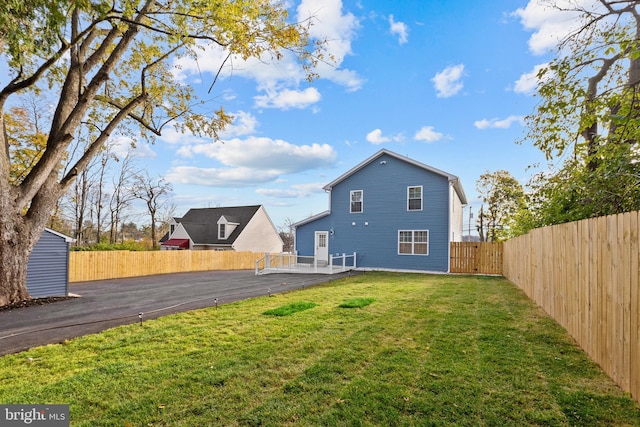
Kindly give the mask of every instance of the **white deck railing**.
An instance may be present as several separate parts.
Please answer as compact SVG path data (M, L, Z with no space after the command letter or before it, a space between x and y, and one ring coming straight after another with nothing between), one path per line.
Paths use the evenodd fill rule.
M281 273L285 272L290 273L304 273L335 274L351 270L357 268L355 251L353 254L329 255L329 260L319 260L312 256L301 256L293 254L271 254L267 253L263 258L256 260L255 267L255 274ZM263 265L262 269L259 267Z

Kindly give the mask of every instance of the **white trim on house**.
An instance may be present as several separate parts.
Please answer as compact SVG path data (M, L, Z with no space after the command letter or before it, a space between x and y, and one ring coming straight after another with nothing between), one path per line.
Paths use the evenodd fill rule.
M397 255L402 256L429 256L430 234L428 229L413 230L405 229L399 229L397 236ZM426 253L416 253L415 248L415 244L424 244L426 247ZM426 233L426 242L416 242L416 233ZM401 233L411 233L411 241L409 242L401 241ZM411 252L401 252L401 247L400 249L402 243L406 244L411 243Z
M410 185L412 186L407 186L407 211L410 212L419 212L423 210L424 204L424 189L423 185ZM419 188L420 190L420 208L418 209L411 209L410 206L410 201L413 200L418 200L415 198L411 199L410 196L410 190L415 188Z
M349 211L349 213L355 213L359 214L364 212L364 191L362 190L350 190ZM353 210L353 204L356 203L360 203L360 210ZM354 200L354 195L357 195L359 192L359 202L358 200Z
M315 215L313 215L294 224L292 225L295 227L301 226L319 219L329 215L331 210L327 210L325 211Z
M65 242L70 243L72 243L76 241L77 240L69 236L63 234L54 230L45 227L45 231L46 231L64 239L65 239Z
M217 222L218 230L217 229L218 239L222 240L226 240L232 234L239 224L239 223L229 221L223 214ZM224 225L224 235L222 235L221 230Z

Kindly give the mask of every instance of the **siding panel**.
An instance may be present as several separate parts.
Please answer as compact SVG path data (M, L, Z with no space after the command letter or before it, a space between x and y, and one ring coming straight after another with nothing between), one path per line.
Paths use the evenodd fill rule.
M330 196L331 213L327 216L298 227L296 231L296 248L300 255L313 255L313 231L318 230L334 231L329 240L329 253L336 254L358 252L358 267L436 271L446 272L448 268L449 242L449 182L447 177L426 170L397 158L383 154L333 187ZM398 230L429 230L429 256L398 255ZM407 211L407 186L423 186L423 211ZM363 212L351 214L349 207L351 190L363 190Z
M53 296L66 296L68 292L68 265L69 249L68 244L63 237L58 236L50 232L45 231L31 253L27 269L27 289L32 298L39 298Z

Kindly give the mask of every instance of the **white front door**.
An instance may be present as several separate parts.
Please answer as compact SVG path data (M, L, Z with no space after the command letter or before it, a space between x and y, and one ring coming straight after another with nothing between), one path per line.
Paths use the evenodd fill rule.
M326 231L315 231L315 248L314 255L315 259L319 262L321 261L328 262L328 237L329 233Z

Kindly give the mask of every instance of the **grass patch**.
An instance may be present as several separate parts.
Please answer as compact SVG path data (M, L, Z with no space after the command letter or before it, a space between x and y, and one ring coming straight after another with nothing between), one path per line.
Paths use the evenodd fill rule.
M375 298L369 297L360 297L356 298L350 298L342 303L337 307L344 308L362 308L371 304L375 301Z
M279 316L286 316L313 308L317 306L317 304L312 302L297 302L269 310L263 312L264 315Z
M299 291L174 315L127 326L14 355L0 357L0 403L69 403L72 426L328 425L372 426L377 425L561 426L574 425L640 425L640 407L622 391L574 344L572 339L520 291L504 279L437 275L367 273ZM285 321L262 315L267 309L295 305L302 300L324 302L302 316L292 316ZM335 310L339 303L367 294L377 300L366 310Z

